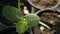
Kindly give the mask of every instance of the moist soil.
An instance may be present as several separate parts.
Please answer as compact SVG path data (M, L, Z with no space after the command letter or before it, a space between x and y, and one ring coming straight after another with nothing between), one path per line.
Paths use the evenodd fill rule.
M58 0L30 0L31 3L36 6L40 8L50 8L55 6L58 2Z

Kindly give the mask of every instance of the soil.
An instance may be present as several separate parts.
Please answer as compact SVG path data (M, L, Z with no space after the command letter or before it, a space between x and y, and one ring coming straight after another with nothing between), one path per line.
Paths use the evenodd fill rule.
M39 25L37 26L35 26L34 29L34 34L54 34L54 30L50 31L49 29L44 29L44 32L41 31L43 30L41 30Z
M37 14L40 18L40 21L44 22L46 24L52 28L52 30L48 30L46 27L44 30L44 32L40 32L42 31L39 29L41 25L39 25L35 27L34 28L34 34L60 34L59 32L60 32L59 28L60 30L60 13L55 10L54 11L52 10L43 10L45 11L41 11L41 12ZM54 31L55 29L56 33Z
M55 25L57 23L55 22L60 22L60 14L55 11L50 12L52 11L46 11L42 13L40 17L41 21L45 22L49 24Z
M58 0L30 0L31 3L36 6L42 8L50 8L55 6L58 2Z

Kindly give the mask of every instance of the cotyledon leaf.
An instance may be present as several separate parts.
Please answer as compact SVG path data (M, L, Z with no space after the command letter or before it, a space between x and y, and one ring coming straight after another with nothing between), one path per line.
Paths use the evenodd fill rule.
M20 16L20 13L22 12L18 11L19 10L15 7L11 6L4 6L2 10L4 16L8 19L12 21L15 21L19 20Z
M33 13L29 14L28 14L23 17L27 20L28 24L28 26L31 27L38 25L39 21L40 21L39 17L35 14L31 14Z
M26 30L27 32L28 26L28 22L24 19L22 20L17 22L16 27L16 32L18 32L18 34L21 34L25 32Z

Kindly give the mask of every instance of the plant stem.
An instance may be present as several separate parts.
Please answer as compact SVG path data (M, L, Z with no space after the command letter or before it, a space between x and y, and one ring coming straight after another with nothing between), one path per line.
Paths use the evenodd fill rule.
M44 23L40 21L39 24L43 25L44 26L50 30L51 30L51 27L50 27Z
M30 28L30 34L33 34L31 27Z
M18 11L20 12L20 16L19 19L23 18L22 15L20 8L20 0L18 0Z
M20 12L20 0L18 0L18 9Z

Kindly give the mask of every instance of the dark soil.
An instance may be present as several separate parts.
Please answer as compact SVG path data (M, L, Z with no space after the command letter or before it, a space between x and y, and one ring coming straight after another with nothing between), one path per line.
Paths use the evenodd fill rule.
M55 6L58 2L58 0L30 0L31 3L36 6L42 8L50 8Z
M49 34L47 33L52 34L54 34L54 31L52 30L46 29L48 28L44 29L44 32L41 32L43 31L39 28L42 26L37 25L39 26L35 26L34 29L34 34Z
M40 16L40 20L49 24L50 24L54 25L56 22L60 22L60 13L56 11L48 10L44 10L46 11L43 11L39 14L38 15Z
M60 24L60 13L55 10L56 11L50 10L45 10L43 11L42 11L37 14L40 18L40 21L44 22L46 24L52 28L52 30L55 30L57 32L53 34L60 34L59 31L60 33L60 26L59 28ZM48 33L48 32L47 31L47 33Z

